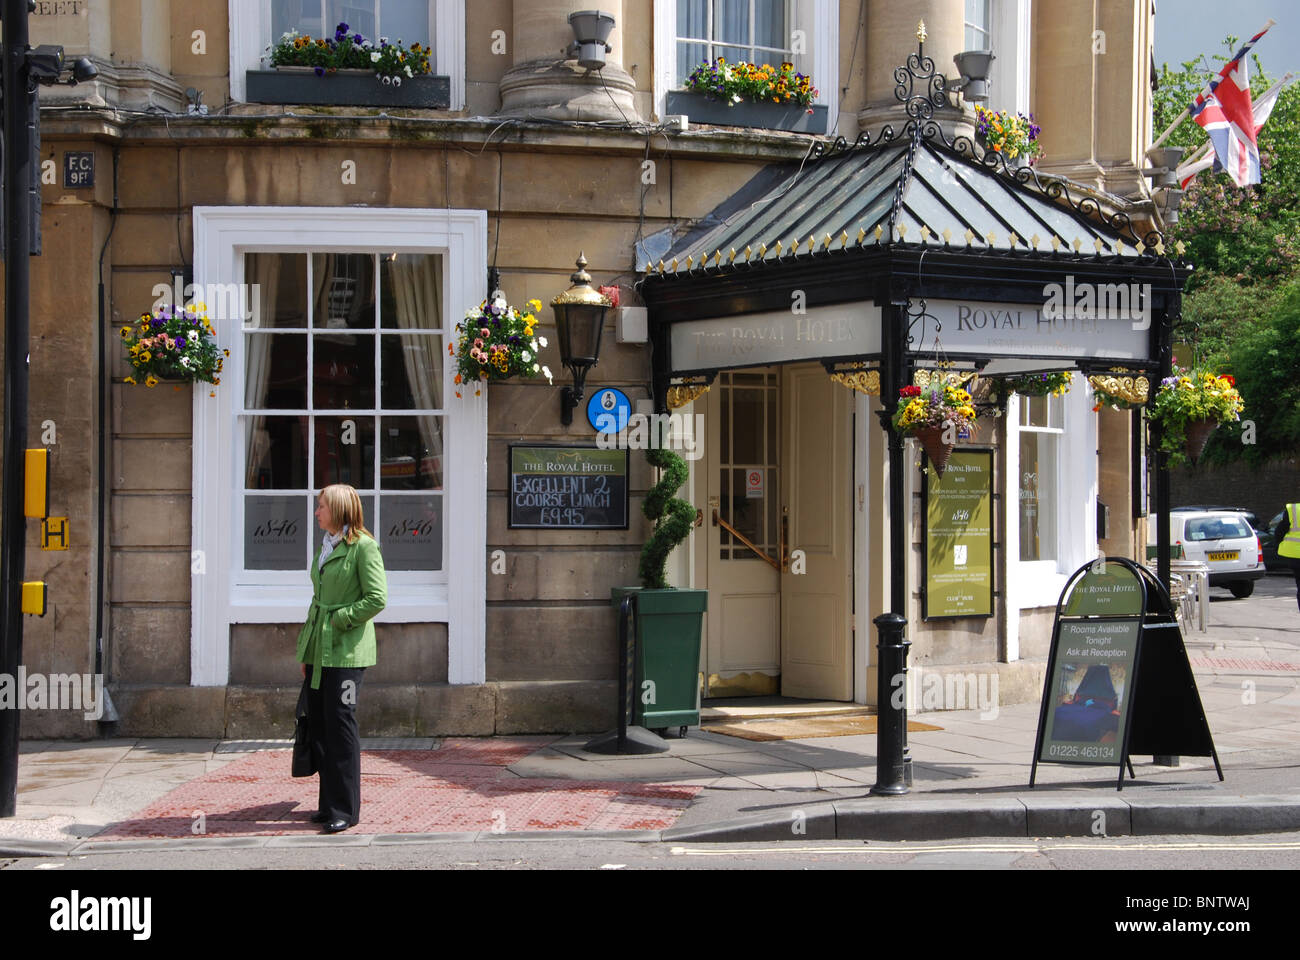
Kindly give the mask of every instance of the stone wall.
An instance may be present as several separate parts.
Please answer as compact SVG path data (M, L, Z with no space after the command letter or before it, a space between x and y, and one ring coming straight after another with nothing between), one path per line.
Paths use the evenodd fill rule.
M1285 503L1300 501L1300 450L1295 455L1269 462L1261 466L1252 466L1242 462L1220 466L1185 468L1171 471L1171 506L1194 505L1219 505L1245 508L1254 511L1262 524L1283 510Z

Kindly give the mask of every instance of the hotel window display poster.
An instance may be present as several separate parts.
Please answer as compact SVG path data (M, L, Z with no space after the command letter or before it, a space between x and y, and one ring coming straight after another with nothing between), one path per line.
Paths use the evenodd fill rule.
M924 509L925 585L923 596L923 617L927 619L993 616L993 455L991 450L960 449L954 451L942 476L931 470L927 474Z

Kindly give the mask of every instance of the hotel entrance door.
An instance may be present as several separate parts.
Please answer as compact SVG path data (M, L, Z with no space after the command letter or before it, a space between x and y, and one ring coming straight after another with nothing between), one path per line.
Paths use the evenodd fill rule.
M706 646L706 697L779 695L807 699L844 700L852 699L852 520L853 408L851 392L832 383L820 364L721 372L706 398L704 485L707 493L701 541L708 557L696 567L706 571L709 600Z

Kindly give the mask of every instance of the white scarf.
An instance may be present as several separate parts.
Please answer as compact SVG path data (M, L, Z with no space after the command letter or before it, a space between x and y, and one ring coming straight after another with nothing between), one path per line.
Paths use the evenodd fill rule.
M346 524L337 535L326 533L323 539L323 543L318 562L318 570L323 569L324 564L335 548L346 536L348 532L348 527Z

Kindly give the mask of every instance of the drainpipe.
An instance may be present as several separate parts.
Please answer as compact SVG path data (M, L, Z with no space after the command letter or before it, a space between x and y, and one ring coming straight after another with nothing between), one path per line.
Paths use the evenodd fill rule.
M115 228L119 202L118 189L118 175L120 147L115 144L113 155L113 205L110 214L110 226L99 256L98 273L99 367L102 381L98 396L99 446L97 467L98 519L98 531L96 553L96 582L95 675L104 674L105 648L104 638L105 572L108 543L107 520L109 497L109 486L107 480L107 467L109 452L108 396L111 390L111 380L107 366L107 309L104 281L104 258ZM100 733L107 735L119 718L110 696L109 685L105 682L102 689L103 707L98 723Z

